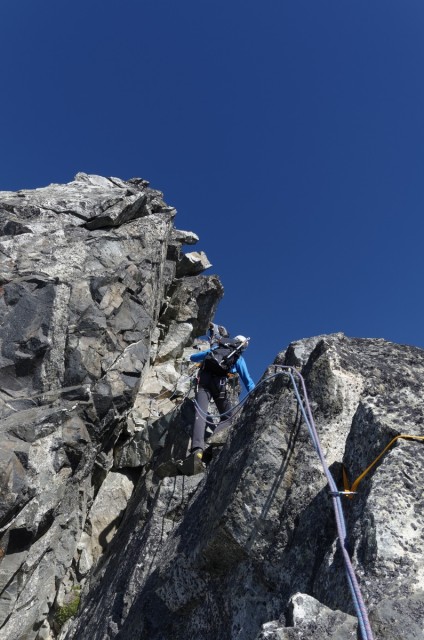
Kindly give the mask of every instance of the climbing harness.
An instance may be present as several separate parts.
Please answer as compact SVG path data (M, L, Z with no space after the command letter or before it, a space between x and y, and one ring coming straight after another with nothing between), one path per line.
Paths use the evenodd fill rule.
M222 425L226 422L234 419L235 415L240 411L246 401L248 397L252 392L251 390L236 406L230 409L225 412L221 413L216 416L220 418L220 424ZM209 413L201 408L196 399L193 399L193 403L195 407L197 412L205 419L206 426L216 427L216 424ZM256 388L259 386L257 384Z

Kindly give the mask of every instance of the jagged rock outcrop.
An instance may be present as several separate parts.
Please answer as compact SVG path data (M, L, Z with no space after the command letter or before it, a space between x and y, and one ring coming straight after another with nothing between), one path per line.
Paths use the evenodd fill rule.
M336 538L334 518L326 480L302 419L287 377L282 375L266 379L249 398L220 454L213 459L204 477L158 479L151 469L142 474L117 537L113 541L100 567L92 573L79 617L63 637L68 639L85 637L130 639L197 638L344 639L357 637L357 623ZM424 415L420 392L424 379L424 352L419 349L396 345L379 340L350 339L340 334L294 343L275 362L302 366L323 447L334 475L341 484L341 462L345 464L352 480L364 470L396 434L421 435ZM377 638L423 638L424 630L422 565L424 519L420 510L424 455L423 442L400 440L362 481L353 500L346 499L345 508L353 560Z
M218 277L198 275L203 270L196 260L191 271L180 247L197 242L197 235L174 229L175 210L164 203L161 192L151 189L146 181L138 179L127 181L79 173L73 182L34 190L0 194L1 263L0 280L0 433L0 553L0 636L6 640L47 638L59 628L54 623L57 612L73 598L119 524L142 465L151 455L143 404L135 399L144 380L153 374L155 358L168 367L168 383L178 379L175 362L198 334L204 333L223 291ZM143 454L130 464L116 452L136 438L143 442ZM161 376L156 376L159 392L168 387ZM202 266L210 266L202 254Z
M345 640L360 637L340 552L328 486L287 375L271 366L214 448L204 475L163 477L159 472L170 458L183 457L188 449L192 416L189 357L196 337L205 331L223 291L217 277L198 275L209 264L203 254L181 255L181 244L195 244L195 234L174 229L174 210L163 203L162 195L140 180L124 181L80 174L73 183L26 192L0 194L2 277L0 352L1 467L0 534L0 636L6 640L201 640ZM276 357L275 364L296 367L304 376L323 450L337 483L342 487L342 463L352 483L398 434L424 436L424 410L421 395L424 379L424 350L375 339L354 339L335 333L294 342ZM422 513L423 440L398 439L359 484L354 499L344 498L350 551L376 640L424 640L424 517Z

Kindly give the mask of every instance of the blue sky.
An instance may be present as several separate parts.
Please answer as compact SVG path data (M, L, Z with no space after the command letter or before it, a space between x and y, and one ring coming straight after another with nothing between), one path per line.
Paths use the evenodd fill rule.
M0 7L2 97L0 101L0 190L33 188L72 180L78 171L125 178L140 176L165 193L165 200L177 208L176 226L194 231L201 237L197 248L205 251L224 284L226 294L215 319L233 332L247 334L253 339L245 357L255 380L290 340L343 330L348 336L378 337L424 347L422 301L424 178L424 3L420 0L219 0L61 0L3 0Z

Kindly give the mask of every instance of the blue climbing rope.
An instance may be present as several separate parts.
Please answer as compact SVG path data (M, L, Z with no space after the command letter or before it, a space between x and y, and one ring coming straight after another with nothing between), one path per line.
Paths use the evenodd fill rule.
M333 503L337 528L339 543L342 553L349 586L358 620L361 636L363 640L373 640L373 635L370 625L367 611L353 567L348 550L348 543L346 525L339 491L326 461L321 445L312 413L304 379L302 375L295 368L278 365L282 369L288 372L295 394L322 465L330 488L330 493ZM305 407L301 400L300 393L293 375L298 377L301 383Z

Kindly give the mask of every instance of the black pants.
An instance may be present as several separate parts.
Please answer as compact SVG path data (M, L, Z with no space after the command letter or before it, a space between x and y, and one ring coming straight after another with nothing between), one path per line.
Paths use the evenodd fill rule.
M227 396L227 378L218 376L203 370L200 375L196 399L197 404L192 437L192 450L198 448L205 449L205 444L204 440L205 436L206 416L208 410L209 402L213 399L220 414L222 414L220 424L215 428L215 433L229 424L226 420L230 419L232 406Z

